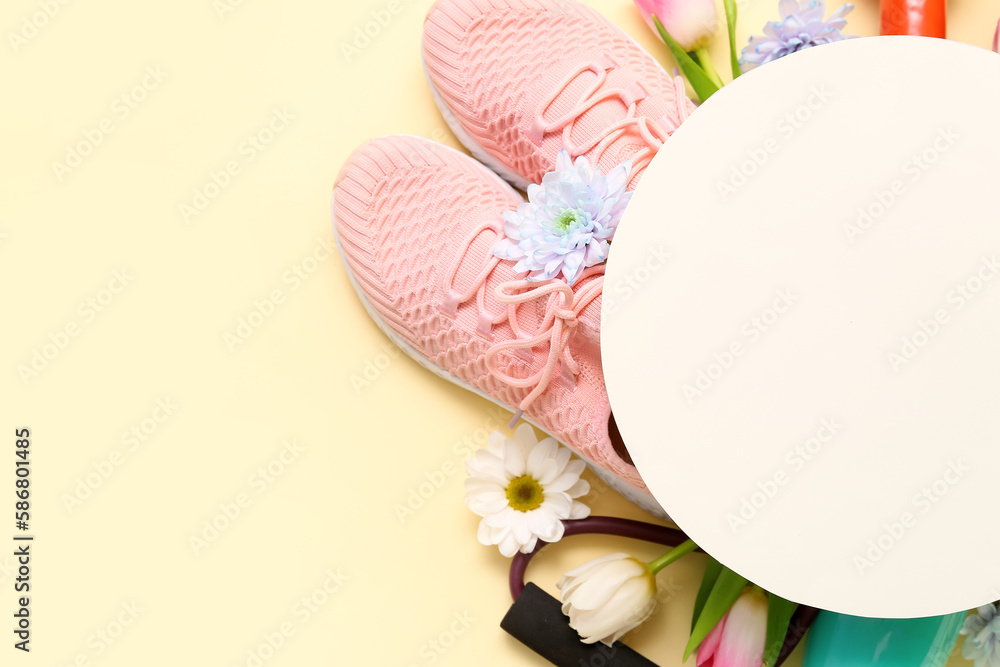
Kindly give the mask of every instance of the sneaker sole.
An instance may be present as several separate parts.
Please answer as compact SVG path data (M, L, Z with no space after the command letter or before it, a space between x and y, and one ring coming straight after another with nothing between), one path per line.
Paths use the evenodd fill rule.
M395 345L422 367L436 375L493 403L502 409L513 413L512 408L476 387L458 378L443 368L433 363L398 335L381 317L368 300L350 269L338 235L335 228L334 233L336 246L351 285L369 316L384 335ZM657 517L670 521L669 517L653 498L619 479L582 454L572 450L576 456L584 460L597 477L634 504ZM482 167L484 171L519 197L509 184L499 179L498 175ZM521 418L548 435L542 427L527 417ZM448 146L443 147L464 157L464 154ZM335 194L331 198L331 218L333 214ZM427 139L413 135L401 135L423 140Z

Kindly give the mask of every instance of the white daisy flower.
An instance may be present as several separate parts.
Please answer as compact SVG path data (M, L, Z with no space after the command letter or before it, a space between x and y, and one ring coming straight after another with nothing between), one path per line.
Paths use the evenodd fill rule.
M478 531L478 540L485 545L497 545L504 556L511 557L518 551L528 553L536 547L538 539L551 543L561 539L564 530L562 520L586 518L590 513L590 508L575 499L590 492L589 482L579 479L586 463L574 457L569 449L550 437L538 442L531 425L521 424L515 431L511 440L498 431L490 433L488 445L466 461L467 473L465 502L473 512L482 517Z

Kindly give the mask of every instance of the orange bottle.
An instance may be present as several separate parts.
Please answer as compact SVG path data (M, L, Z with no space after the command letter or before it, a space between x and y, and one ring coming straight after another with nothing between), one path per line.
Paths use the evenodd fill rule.
M881 35L918 35L941 38L946 38L946 10L947 0L881 0Z

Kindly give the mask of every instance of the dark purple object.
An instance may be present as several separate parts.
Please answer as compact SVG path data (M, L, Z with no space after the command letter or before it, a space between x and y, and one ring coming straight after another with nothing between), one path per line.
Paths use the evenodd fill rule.
M671 547L676 547L688 540L688 536L680 530L633 520L602 516L593 516L584 519L564 522L564 537L583 534L604 534L636 539ZM800 642L817 617L819 610L801 604L793 615L784 644L776 663L776 667L780 667ZM512 560L509 577L509 584L512 597L517 601L525 587L524 579L527 567L531 560L547 543L539 541L538 546L529 553L517 553Z

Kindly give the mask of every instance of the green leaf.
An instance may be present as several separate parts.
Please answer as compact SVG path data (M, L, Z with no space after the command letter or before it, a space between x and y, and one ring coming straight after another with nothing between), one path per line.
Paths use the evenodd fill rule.
M740 595L749 581L724 566L716 581L696 622L683 656L684 662L693 653L705 638L725 615Z
M773 667L784 643L792 616L799 605L768 592L769 599L768 608L767 629L764 656L764 667Z
M701 102L705 101L713 94L717 92L719 88L704 71L682 48L669 34L658 19L654 16L654 22L661 37L670 49L680 68L694 89Z
M696 598L691 626L693 632L695 625L716 582L723 567L719 562L709 556L709 561L706 567L701 584Z
M728 33L729 37L732 72L734 80L741 75L738 52L736 42L736 37L737 9L736 0L724 0L724 4L727 18Z
M688 52L688 55L699 65L709 78L719 89L725 85L715 68L710 56L706 47L702 47L694 51Z

